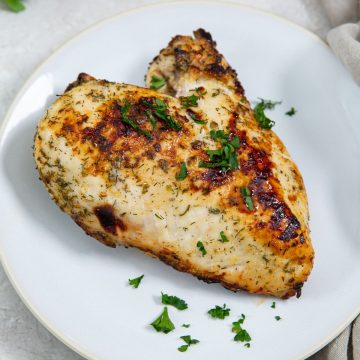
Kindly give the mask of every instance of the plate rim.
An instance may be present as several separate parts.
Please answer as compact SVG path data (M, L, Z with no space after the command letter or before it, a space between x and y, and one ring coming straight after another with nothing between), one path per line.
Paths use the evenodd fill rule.
M296 29L302 32L312 40L320 44L330 52L332 56L335 56L324 40L314 33L302 26L280 15L264 10L252 5L238 3L227 0L169 0L139 6L121 11L115 14L95 22L71 37L59 46L47 57L37 65L17 92L6 113L0 126L0 149L5 138L5 132L11 117L20 100L33 82L36 77L49 62L70 45L87 33L96 29L107 23L119 18L149 9L165 6L173 6L187 4L209 4L236 8L254 12L272 18ZM63 333L44 316L41 315L41 311L27 298L17 280L15 275L11 272L11 268L0 245L0 261L7 277L13 288L27 308L41 325L71 350L89 360L100 360L95 355L67 335ZM300 356L291 359L296 360L306 359L318 351L323 348L339 335L360 313L360 302L352 314L336 329L332 333L326 337Z

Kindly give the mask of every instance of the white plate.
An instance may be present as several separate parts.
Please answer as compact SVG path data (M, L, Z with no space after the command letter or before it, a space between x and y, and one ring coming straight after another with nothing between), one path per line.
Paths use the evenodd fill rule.
M220 3L193 3L183 2L147 7L116 16L89 29L60 49L36 71L15 100L2 130L0 165L1 212L0 245L2 262L12 283L28 307L47 328L68 345L86 357L100 360L125 359L211 359L239 357L249 359L298 359L308 356L336 336L360 311L359 186L360 91L343 67L324 44L308 32L281 19L246 7ZM54 205L37 177L31 147L36 123L57 94L83 70L99 78L141 85L149 62L174 34L188 34L200 26L210 31L218 43L219 49L237 71L249 99L260 97L282 100L283 104L271 116L277 120L275 129L283 139L301 170L307 187L310 203L312 237L316 253L315 267L300 299L278 301L276 310L269 307L273 299L228 291L216 284L208 285L187 274L180 273L134 249L110 249L90 238ZM155 332L148 324L163 310L158 298L161 291L180 296L189 302L189 310L181 312L170 307L170 315L177 327L175 331L167 335ZM247 315L245 326L253 338L250 350L233 341L230 323L242 313ZM231 317L223 321L210 319L205 312L215 305L225 303L231 308ZM177 351L179 336L189 334L202 341L184 354ZM143 282L137 290L127 287L127 278L145 274ZM293 105L299 110L295 117L288 117L284 114ZM182 328L181 323L192 323L189 329ZM282 321L275 321L274 315L281 315Z

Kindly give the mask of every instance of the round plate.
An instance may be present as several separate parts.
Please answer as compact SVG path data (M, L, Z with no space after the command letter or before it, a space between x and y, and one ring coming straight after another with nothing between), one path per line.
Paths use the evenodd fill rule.
M60 49L38 69L26 84L16 99L3 126L0 147L1 231L0 246L3 265L16 290L30 309L47 328L69 346L89 359L169 359L230 358L237 356L248 359L298 359L308 356L331 340L356 316L360 309L360 288L357 284L360 277L359 206L359 188L360 90L328 48L312 34L284 20L250 8L231 4L182 2L147 7L116 16L89 29ZM149 61L177 34L189 34L200 26L211 32L220 50L236 70L250 100L259 97L283 101L270 115L276 122L275 130L284 141L303 174L310 202L312 238L316 253L315 266L300 299L276 300L276 310L270 306L274 299L229 291L216 284L206 284L187 274L178 272L134 249L111 249L86 236L80 228L51 201L35 170L31 147L37 122L58 94L82 71L99 78L142 85ZM189 303L189 310L168 309L177 330L167 335L155 332L149 324L161 313L160 292L178 295ZM231 325L242 313L246 315L244 326L252 336L251 349L233 341ZM206 310L225 303L231 308L231 316L222 321L210 319ZM188 334L201 341L183 354L176 350L183 343L178 337ZM139 289L127 286L127 279L141 275L145 275ZM292 105L299 111L292 117L283 115ZM184 322L192 325L187 330L181 326ZM276 322L275 315L281 316L282 320Z

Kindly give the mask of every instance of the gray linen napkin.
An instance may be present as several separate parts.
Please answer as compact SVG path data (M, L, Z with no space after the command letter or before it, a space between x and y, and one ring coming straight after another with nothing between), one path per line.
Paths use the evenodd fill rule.
M356 82L360 85L360 0L321 0L322 7L330 22L334 28L329 31L327 35L327 41L334 52L341 60L351 73ZM339 336L328 345L308 360L360 360L360 316L358 316Z
M360 0L322 0L322 4L331 24L335 27L327 34L327 41L334 52L341 60L351 73L356 82L360 85Z

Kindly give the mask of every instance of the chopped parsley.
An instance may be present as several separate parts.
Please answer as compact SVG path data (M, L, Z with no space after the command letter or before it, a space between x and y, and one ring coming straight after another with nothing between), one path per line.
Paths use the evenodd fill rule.
M196 107L198 104L199 97L195 95L190 95L192 96L184 97L180 97L180 101L182 105L183 108Z
M136 278L130 279L128 279L129 286L130 285L134 287L134 288L138 288L138 287L140 284L144 276L144 274Z
M285 113L286 115L291 116L295 115L297 111L294 107L291 107L291 109Z
M150 83L150 88L155 90L159 89L165 85L166 83L165 79L162 78L154 75L155 76L152 76Z
M282 319L280 316L275 316L276 321L278 321Z
M190 109L188 109L187 112L188 114L195 123L203 125L207 124L207 121L206 120L202 120L197 113L196 113Z
M226 304L224 304L223 307L221 307L217 305L213 308L208 311L208 313L211 317L219 319L226 319L224 318L230 315L230 309L226 307Z
M186 164L187 163L183 162L180 168L180 170L178 174L176 174L176 180L184 180L187 176L188 172L187 174L187 169Z
M246 206L248 210L252 211L254 209L253 202L251 196L251 192L249 188L247 187L240 187L240 192Z
M250 343L246 343L245 342L244 347L250 348L251 344Z
M260 127L264 129L271 129L275 124L275 122L267 117L265 114L265 110L269 109L270 110L275 108L275 106L281 104L281 101L277 101L265 100L261 98L259 98L260 102L254 107L254 114L255 118L259 124Z
M175 328L174 324L173 324L168 315L168 310L166 306L165 306L163 311L157 319L153 321L150 325L154 327L154 329L158 332L162 332L166 334L174 330Z
M10 10L16 13L20 12L24 10L25 10L25 6L23 4L21 0L6 0L4 1Z
M231 134L227 134L222 130L211 130L210 135L213 140L219 142L222 147L214 150L206 150L207 154L210 158L209 162L200 161L198 165L199 167L210 168L222 168L223 171L226 171L227 169L234 170L238 167L238 162L236 150L240 147L240 141L238 135L229 140Z
M271 308L275 309L276 307L276 303L274 302L272 302Z
M148 117L152 126L153 130L155 130L157 126L156 121L154 117L151 113L150 111L146 110L145 112L147 117Z
M146 137L150 139L152 138L151 134L147 131L142 129L137 123L128 116L128 112L130 108L130 104L131 103L127 102L121 108L122 120L123 122L131 127L137 132L144 135Z
M176 296L170 296L166 294L162 293L161 294L161 300L163 304L173 306L179 310L184 310L188 308L188 306L186 302Z
M207 252L202 242L200 241L198 241L196 245L197 245L197 247L200 251L202 254L202 256L206 255Z
M221 238L220 240L222 243L229 242L228 238L227 237L224 232L225 231L221 231L220 234L220 238Z
M155 104L150 104L151 107L155 116L164 121L164 122L168 128L173 129L177 131L181 130L181 125L174 120L172 116L167 113L167 106L166 102L160 99L156 98L155 100Z
M188 347L195 344L199 343L199 340L195 339L192 339L190 335L185 335L180 337L186 344L187 345L183 345L178 348L178 351L183 352L187 351Z
M190 324L182 324L182 327L187 328L191 327L190 326Z
M244 342L248 343L243 346L250 347L249 341L250 342L251 341L251 337L247 331L242 327L243 324L245 319L245 315L243 314L242 314L239 320L232 323L232 332L236 333L236 335L234 337L234 341Z

